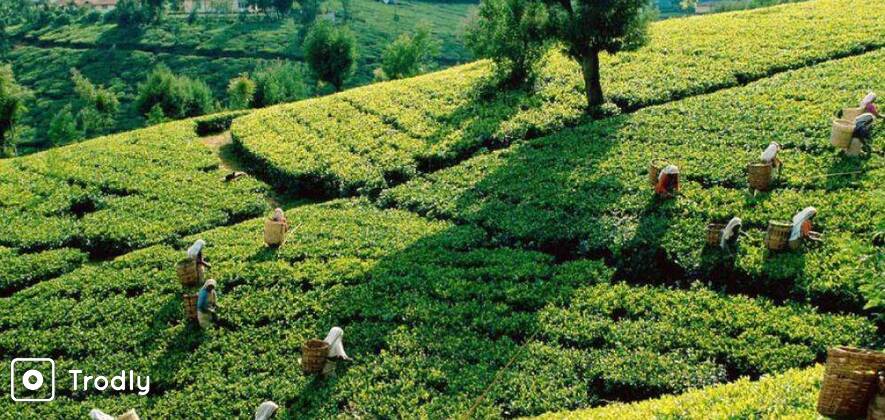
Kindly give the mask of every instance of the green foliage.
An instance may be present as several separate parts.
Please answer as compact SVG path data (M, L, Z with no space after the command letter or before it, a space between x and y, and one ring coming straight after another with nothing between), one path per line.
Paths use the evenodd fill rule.
M738 418L814 418L819 416L816 410L817 398L824 370L822 364L806 369L793 369L778 375L767 376L757 381L751 381L745 378L730 384L692 391L685 394L629 404L614 404L604 407L577 411L546 414L538 418L543 420L570 419L586 419L613 420L635 418L677 418L691 420Z
M153 105L149 111L145 116L146 126L150 126L160 124L168 121L165 115L161 104L157 103L158 104Z
M76 104L78 111L79 129L85 138L107 133L115 123L115 119L119 111L120 105L116 94L109 89L94 85L76 69L71 69L71 79L74 85L74 90L79 98Z
M382 58L381 68L385 79L398 79L414 76L427 71L430 64L434 61L434 57L439 53L439 44L433 39L428 25L420 25L413 35L404 33L386 48Z
M29 91L17 83L11 65L0 65L0 157L2 157L14 154L14 145L12 141L14 138L14 130L22 115L26 111L25 102L30 96Z
M82 138L82 132L78 129L76 120L69 105L64 108L57 114L53 118L50 123L49 129L47 133L51 142L56 145L62 145L67 144L75 140Z
M516 85L533 79L532 71L535 64L542 56L548 44L543 40L549 17L547 10L542 3L528 0L482 0L476 17L470 23L464 40L477 57L492 58L505 73L510 84Z
M248 75L240 75L230 81L227 91L228 97L228 106L232 109L239 109L248 108L252 106L254 100L256 89L256 83L249 78Z
M255 82L255 91L252 105L258 108L286 102L293 102L307 97L309 91L304 82L304 72L301 67L293 63L279 62L274 62L255 71L252 77Z
M143 114L147 115L155 105L159 105L166 117L177 119L202 115L212 112L215 106L211 90L204 82L187 77L174 75L168 67L161 65L149 73L144 83L139 84L136 105Z
M307 62L317 79L332 85L336 91L340 91L344 83L354 72L357 56L355 37L350 30L344 27L337 27L327 21L323 20L316 23L312 26L304 41L305 58Z
M65 248L33 254L25 254L21 255L11 249L0 247L0 292L5 292L22 288L63 274L74 270L86 262L87 255L78 250Z

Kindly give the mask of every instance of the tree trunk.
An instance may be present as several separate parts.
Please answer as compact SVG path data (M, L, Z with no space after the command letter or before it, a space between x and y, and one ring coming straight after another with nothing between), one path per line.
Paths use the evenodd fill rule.
M588 110L591 110L603 104L604 100L603 93L600 81L600 73L599 52L594 50L587 55L583 57L582 64L582 68L585 84L585 89L588 105Z

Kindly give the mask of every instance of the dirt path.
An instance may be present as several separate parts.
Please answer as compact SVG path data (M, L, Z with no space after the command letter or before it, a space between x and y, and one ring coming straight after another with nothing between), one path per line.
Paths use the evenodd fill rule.
M251 176L246 166L240 159L238 155L235 151L230 131L226 131L218 134L212 135L201 138L201 142L218 156L220 163L220 168L224 173L243 172ZM268 193L265 198L272 208L280 207L286 209L303 205L316 203L316 201L302 198L289 194L282 194L274 190L273 186L268 185Z

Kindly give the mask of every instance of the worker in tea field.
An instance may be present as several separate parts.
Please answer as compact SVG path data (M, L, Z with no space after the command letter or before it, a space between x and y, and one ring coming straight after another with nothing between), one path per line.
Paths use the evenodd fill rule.
M780 144L776 142L771 142L767 148L762 152L761 157L761 161L766 164L770 164L772 169L772 176L778 175L782 167L782 163L778 157L778 154L782 148Z
M333 327L329 332L327 336L323 341L329 345L329 351L328 358L338 358L344 360L350 360L343 347L343 330L339 327Z
M198 239L187 251L187 256L195 261L197 265L201 265L207 269L211 268L210 264L205 261L203 257L203 249L206 244L204 240Z
M870 92L860 101L860 107L864 113L868 113L878 118L883 118L879 112L875 104L877 97L874 92Z
M130 410L123 414L117 417L112 416L105 413L100 410L96 409L92 409L89 413L90 420L139 420L139 416L137 414L134 409Z
M199 291L197 302L197 314L198 322L201 328L208 328L212 326L217 317L216 311L217 299L216 288L218 283L213 279L208 279Z
M819 233L812 231L812 219L816 216L817 212L816 208L812 207L807 207L795 215L792 220L792 227L791 234L789 238L789 242L797 241L801 239L819 240Z
M279 406L275 403L271 401L264 401L258 408L255 413L254 420L268 420L274 417L279 409Z
M274 222L283 223L283 224L287 224L287 220L282 209L280 208L276 208L272 217L271 218Z
M733 217L723 230L720 239L720 246L724 251L735 246L741 230L742 220L737 217Z
M658 181L655 187L655 192L660 196L664 198L672 197L679 189L679 170L677 166L671 164L663 168L658 175Z

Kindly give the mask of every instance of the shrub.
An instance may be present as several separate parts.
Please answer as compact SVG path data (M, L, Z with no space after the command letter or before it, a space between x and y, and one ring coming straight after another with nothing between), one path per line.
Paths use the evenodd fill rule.
M148 114L155 105L159 105L165 117L177 119L197 116L212 112L214 105L211 90L204 82L191 79L185 76L176 76L165 65L160 65L151 72L144 83L139 84L136 106L144 115Z
M322 81L330 84L339 92L346 81L354 72L357 57L355 36L346 28L336 27L327 21L323 20L315 23L306 36L303 47L306 61L317 78Z

